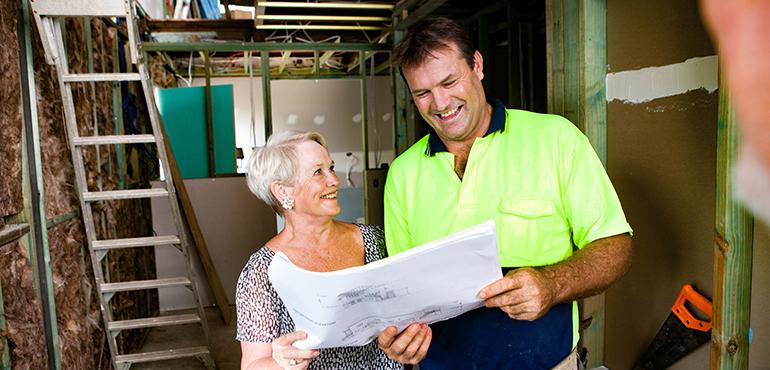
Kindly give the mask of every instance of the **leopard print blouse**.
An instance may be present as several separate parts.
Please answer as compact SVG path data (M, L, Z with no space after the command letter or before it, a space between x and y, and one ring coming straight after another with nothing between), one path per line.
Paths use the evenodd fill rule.
M269 343L280 336L295 331L295 325L286 308L269 280L267 270L275 254L270 248L263 247L253 254L243 269L238 281L236 291L237 325L236 340L243 342ZM380 370L404 370L403 365L387 358L374 341L366 345L358 347L346 347L322 349L319 356L312 360L307 369L330 370L328 369L343 370L373 369ZM363 237L366 264L385 258L384 233L380 227L372 225L358 225Z

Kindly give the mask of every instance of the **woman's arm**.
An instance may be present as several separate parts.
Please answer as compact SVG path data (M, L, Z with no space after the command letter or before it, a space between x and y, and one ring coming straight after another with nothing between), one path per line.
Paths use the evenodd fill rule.
M241 362L241 370L303 370L307 368L311 360L320 354L320 350L302 350L293 347L293 343L306 338L307 334L303 332L292 332L275 339L272 343L261 343L241 342L242 357Z

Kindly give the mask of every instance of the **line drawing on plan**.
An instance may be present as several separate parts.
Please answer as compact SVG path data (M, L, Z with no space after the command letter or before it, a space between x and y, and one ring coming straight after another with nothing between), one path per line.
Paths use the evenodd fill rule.
M432 322L456 316L462 312L463 305L461 301L456 301L447 305L441 306L430 306L416 312L407 313L394 316L384 317L372 316L366 317L352 324L349 328L344 330L345 335L341 340L349 345L367 344L372 338L359 339L358 342L348 343L355 340L360 333L366 333L376 328L384 328L392 325L401 328L415 322L426 323Z
M319 304L324 308L336 308L341 306L346 309L363 302L379 302L404 296L409 294L408 287L396 288L391 288L384 284L376 285L361 286L341 293L334 297L318 295Z

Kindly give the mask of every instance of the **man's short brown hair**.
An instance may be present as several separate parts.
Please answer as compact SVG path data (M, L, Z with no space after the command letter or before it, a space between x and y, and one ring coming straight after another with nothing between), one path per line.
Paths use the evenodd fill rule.
M435 57L433 53L437 50L449 48L456 46L461 56L468 64L471 70L474 66L474 54L475 50L466 31L456 22L447 18L441 17L423 20L410 27L403 39L399 42L394 51L393 60L394 65L401 68L421 65L429 57Z

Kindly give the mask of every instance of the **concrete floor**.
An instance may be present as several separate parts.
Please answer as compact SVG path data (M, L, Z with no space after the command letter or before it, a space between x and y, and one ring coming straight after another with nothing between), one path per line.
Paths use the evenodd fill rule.
M240 343L235 340L236 326L234 309L233 305L233 320L229 326L225 325L217 308L210 307L205 309L208 321L212 346L212 351L218 370L238 370L240 366ZM151 331L141 352L155 351L164 349L206 345L200 325L182 325L177 326L154 328ZM182 370L207 369L204 365L195 358L186 358L166 361L134 364L130 369L147 370Z

